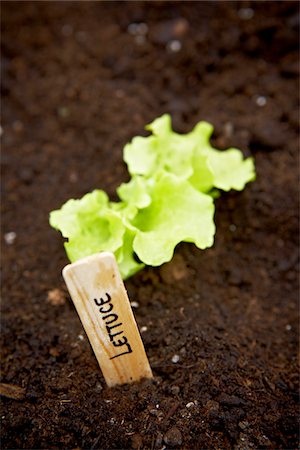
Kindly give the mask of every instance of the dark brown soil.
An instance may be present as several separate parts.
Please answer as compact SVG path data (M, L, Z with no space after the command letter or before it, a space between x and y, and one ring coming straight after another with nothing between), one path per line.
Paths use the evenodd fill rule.
M2 42L3 46L2 105L3 148L2 165L4 201L2 205L2 382L13 386L2 386L2 448L101 449L158 449L175 447L189 449L294 449L298 442L298 372L297 368L298 294L297 272L298 256L298 196L297 173L298 134L298 2L156 2L104 3L76 2L11 2L2 2ZM107 388L61 276L61 270L67 262L60 235L48 226L48 213L71 197L77 198L96 187L105 189L113 198L117 186L129 177L122 159L122 147L135 135L143 133L143 126L164 112L171 112L176 131L188 132L199 120L208 120L216 126L215 141L220 148L235 146L256 158L257 180L240 193L224 194L217 202L215 247L203 252L188 244L178 246L173 262L160 268L149 268L125 282L131 299L140 303L135 313L155 377L154 381L111 389ZM148 25L147 36L133 35L130 24L142 22ZM176 52L176 44L178 39L183 47ZM178 363L171 362L174 355L179 355Z

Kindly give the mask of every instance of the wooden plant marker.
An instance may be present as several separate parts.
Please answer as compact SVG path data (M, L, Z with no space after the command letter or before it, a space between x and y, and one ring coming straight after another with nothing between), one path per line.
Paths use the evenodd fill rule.
M143 378L152 378L152 373L129 301L114 255L108 252L104 252L84 258L66 266L63 270L63 275L70 294L95 354L100 366L107 385L110 386L137 381Z

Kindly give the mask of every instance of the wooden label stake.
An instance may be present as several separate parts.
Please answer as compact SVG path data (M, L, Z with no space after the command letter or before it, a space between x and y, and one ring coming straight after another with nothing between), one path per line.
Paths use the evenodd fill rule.
M137 381L143 378L152 378L152 373L129 301L114 255L108 252L104 252L87 257L67 266L63 270L63 275L70 294L100 366L107 385L110 386Z

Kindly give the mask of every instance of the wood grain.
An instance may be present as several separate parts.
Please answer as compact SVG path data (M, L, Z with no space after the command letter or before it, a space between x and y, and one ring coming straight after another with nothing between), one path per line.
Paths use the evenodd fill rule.
M107 385L110 386L137 381L143 378L152 378L152 373L129 301L114 255L108 252L104 252L87 257L65 267L62 273L70 294L90 342L100 366Z

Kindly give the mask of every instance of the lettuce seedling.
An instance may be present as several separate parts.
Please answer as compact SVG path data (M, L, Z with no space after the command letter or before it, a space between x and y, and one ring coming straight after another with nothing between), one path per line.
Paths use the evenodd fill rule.
M179 134L172 131L170 115L165 114L146 127L152 134L147 137L136 137L124 147L124 159L127 164L131 178L128 183L124 183L116 190L121 202L110 202L106 193L98 189L78 200L70 200L63 205L61 209L50 213L50 224L61 232L68 240L65 244L65 249L71 262L100 251L110 251L115 254L122 275L125 280L146 265L157 266L171 260L176 246L179 242L192 242L201 250L213 245L215 231L213 198L217 189L227 191L231 189L242 190L248 182L256 179L253 158L244 159L241 151L234 148L222 151L213 148L210 142L214 127L206 122L199 122L189 134Z

